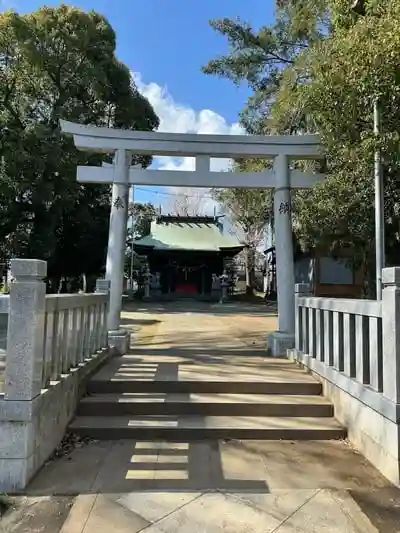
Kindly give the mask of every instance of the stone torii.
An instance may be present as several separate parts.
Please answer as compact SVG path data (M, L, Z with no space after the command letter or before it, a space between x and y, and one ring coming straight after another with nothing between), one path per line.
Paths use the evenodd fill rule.
M79 166L77 170L77 181L85 183L112 184L112 199L106 269L106 279L110 280L110 306L108 320L110 343L122 353L126 352L129 340L129 334L119 326L122 303L123 275L128 213L128 197L130 185L235 188L274 188L275 239L278 307L278 330L268 336L268 346L273 355L281 355L294 345L295 318L294 309L294 269L290 188L310 188L325 177L321 174L290 170L291 160L319 159L323 157L319 136L311 135L266 136L187 134L135 131L81 125L61 120L62 132L73 135L76 147L81 150L115 154L113 164L105 164L101 167ZM131 166L131 154L145 154L154 156L195 157L195 171L154 170ZM256 158L273 159L273 169L260 172L210 172L210 158Z

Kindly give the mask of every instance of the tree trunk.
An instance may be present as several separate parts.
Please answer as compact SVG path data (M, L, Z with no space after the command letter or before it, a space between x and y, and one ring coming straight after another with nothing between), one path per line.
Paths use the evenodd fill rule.
M365 254L363 263L364 277L363 297L369 299L376 299L376 292L377 288L376 283L376 271L375 264L371 261L372 257L372 254Z
M254 293L254 285L255 273L254 271L255 267L254 263L255 255L255 249L248 245L245 249L245 265L246 287L246 294L251 295Z

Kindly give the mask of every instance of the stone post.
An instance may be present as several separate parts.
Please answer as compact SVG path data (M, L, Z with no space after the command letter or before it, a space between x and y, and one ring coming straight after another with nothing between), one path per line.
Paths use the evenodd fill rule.
M108 318L109 339L110 345L115 347L120 354L126 353L129 345L129 333L124 329L120 329L120 317L122 306L123 280L126 243L128 212L129 177L130 161L130 153L123 149L116 150L114 161L114 181L112 189L112 198L106 268L106 279L110 281L110 298Z
M220 276L221 292L221 302L225 302L227 300L228 296L228 287L229 283L228 280L228 276L224 270L224 273Z
M382 328L383 350L383 395L395 404L400 404L400 267L386 268L382 270L382 282L383 286L382 297Z
M151 274L147 269L144 274L144 297L147 301L150 297L150 290Z
M47 273L47 262L39 260L15 259L11 261L11 273L14 280L10 287L8 327L7 340L7 356L5 374L5 399L13 401L18 400L29 401L40 395L42 387L42 376L44 360L45 306L46 285L43 280Z
M276 185L274 197L275 242L276 258L277 296L278 304L278 330L269 335L267 340L269 352L275 356L285 355L287 349L293 348L295 340L295 284L293 251L291 209L290 180L290 170L288 157L284 155L279 155L275 158L274 165L275 181Z
M109 295L110 291L110 281L105 279L99 278L96 280L96 284L95 293L107 294L108 296L107 304L106 309L106 317L101 319L107 321L109 310L110 299ZM102 345L104 346L109 343L108 334L106 330L102 335ZM101 327L103 327L103 321Z
M95 292L98 293L106 293L108 294L110 290L110 280L102 279L100 279L100 278L96 280L96 285Z

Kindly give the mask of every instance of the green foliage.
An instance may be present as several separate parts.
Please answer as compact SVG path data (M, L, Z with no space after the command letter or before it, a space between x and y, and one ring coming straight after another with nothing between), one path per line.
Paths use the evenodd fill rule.
M221 19L210 21L211 26L219 33L227 38L230 49L228 55L212 60L203 68L203 72L229 78L236 84L246 81L254 91L241 115L241 122L249 133L265 133L269 128L268 122L272 105L280 88L285 71L291 68L299 54L321 38L329 30L328 5L327 0L303 0L299 2L289 1L281 2L277 9L275 24L255 30L247 23L239 20Z
M375 4L373 13L359 20L345 31L338 30L319 46L310 51L307 64L311 75L311 82L301 89L301 94L314 125L315 130L321 132L327 152L329 176L324 184L315 188L308 195L300 194L297 209L297 219L299 223L299 237L309 245L313 242L332 249L347 246L351 247L357 262L371 261L374 251L374 208L373 153L377 147L382 149L384 166L386 234L388 264L399 263L400 195L399 179L400 123L398 112L400 101L400 77L398 69L398 59L400 52L400 5L396 2L389 2L385 12ZM382 135L376 140L373 131L373 100L378 97L382 114Z
M230 47L228 55L210 62L203 71L231 78L236 83L247 81L254 91L242 115L242 122L249 133L283 133L316 132L320 134L325 147L327 180L309 191L294 194L294 210L296 237L305 249L317 247L335 254L340 248L349 248L357 264L369 265L373 262L374 246L374 209L373 154L378 147L382 150L385 191L385 226L387 262L395 265L400 263L400 168L400 120L398 112L400 105L400 77L398 63L400 52L400 3L396 0L364 0L365 16L361 17L352 11L349 0L281 0L278 4L276 23L257 31L245 24L235 21L211 22L218 32L227 37ZM377 139L373 132L373 101L379 99L382 117L381 134ZM243 161L240 169L249 168L252 163Z
M94 12L86 13L74 7L63 5L56 8L44 7L35 12L21 16L11 11L0 14L0 261L4 262L12 256L39 258L49 261L49 275L55 277L98 273L103 267L107 242L110 196L109 186L84 186L76 183L76 165L101 164L104 156L76 151L72 140L61 134L58 120L65 119L86 124L148 130L158 126L158 119L148 101L140 95L126 67L115 58L115 33L105 18ZM135 162L149 165L149 158L138 158Z
M136 202L129 204L129 212L130 220L127 238L128 242L127 251L125 258L125 273L129 278L134 271L142 272L145 268L147 264L147 258L134 252L132 254L132 244L135 240L149 235L151 228L151 223L157 215L156 208L150 203L140 203Z
M137 238L141 238L148 235L150 232L151 221L157 216L157 212L155 207L150 203L145 203L145 204L136 202L129 205L129 215L133 221L133 234L132 231L132 224L129 229L130 234Z

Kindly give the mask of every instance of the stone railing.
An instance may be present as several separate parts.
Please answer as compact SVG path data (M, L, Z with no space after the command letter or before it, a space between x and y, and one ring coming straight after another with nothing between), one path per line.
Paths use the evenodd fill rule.
M107 325L107 316L108 298L107 294L76 294L72 295L46 295L44 334L42 388L46 388L50 384L59 380L61 376L68 373L71 368L75 368L82 364L94 354L107 347L108 338Z
M296 285L296 325L295 348L287 353L320 378L324 386L324 393L333 401L337 418L348 428L350 440L390 479L396 483L400 482L399 426L400 414L400 268L389 268L383 270L383 281L384 287L382 301L316 298L309 295L309 286L305 284Z
M47 295L44 281L47 271L47 263L39 260L17 260L11 260L11 272L14 280L10 287L8 302L2 301L2 309L8 306L8 322L3 393L0 394L0 456L0 492L24 488L32 476L58 445L75 410L84 389L85 381L113 351L108 346L107 314L109 301L108 282L103 280L98 285L96 294Z

